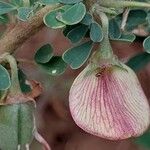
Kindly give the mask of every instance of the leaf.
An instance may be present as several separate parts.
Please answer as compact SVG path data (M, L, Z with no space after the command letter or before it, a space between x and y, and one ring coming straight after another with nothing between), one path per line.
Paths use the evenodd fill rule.
M131 33L132 34L121 34L121 37L117 39L118 38L114 39L116 38L110 40L113 40L127 42L133 42L136 38L136 36L135 35Z
M11 3L17 6L22 7L23 7L24 2L22 1L24 0L11 0Z
M0 15L5 14L16 9L16 6L13 5L5 2L0 1Z
M9 74L7 70L1 65L0 66L0 90L4 90L8 89L11 85L10 75Z
M93 22L93 17L90 13L86 13L84 17L81 22L82 24L89 25Z
M67 4L73 4L78 3L84 0L59 0L60 3Z
M121 34L119 26L115 19L111 19L109 22L109 35L111 39L119 39L121 36Z
M70 8L63 13L62 13L58 15L57 16L56 18L60 21L66 24L67 25L73 25L79 23L84 17L86 13L86 8L84 4L82 3L79 3L75 4Z
M21 89L22 92L25 93L31 92L31 88L29 84L26 83L27 79L26 81L27 78L25 74L24 74L22 70L19 69L18 72L19 81Z
M66 5L68 6L61 7L60 9L55 9L57 10L52 11L45 15L43 19L46 26L50 27L51 28L56 29L65 27L65 24L57 20L56 17L58 14L65 12L65 10L69 8L71 6Z
M66 37L69 32L75 28L79 26L79 24L75 24L77 25L70 25L72 26L68 25L66 26L63 31L64 36Z
M150 148L150 132L146 132L146 133L139 137L135 139L135 143L146 148Z
M100 25L97 23L95 22L91 24L90 33L90 37L93 42L101 42L103 38L103 34L102 29Z
M126 28L129 32L130 31L137 27L137 26L146 22L147 13L143 10L139 9L135 9L137 10L131 10L129 14L126 26Z
M37 2L44 5L48 5L55 4L59 3L59 0L41 0Z
M134 71L138 71L146 66L150 61L150 54L149 54L145 52L138 54L130 59L127 63L127 65L133 69Z
M33 102L26 102L28 103L18 104L8 105L0 106L0 147L1 150L17 150L19 145L20 147L20 149L26 149L25 147L31 143L32 141L35 128L34 125L34 121L33 112L35 107Z
M150 12L149 13L148 11L147 16L146 18L148 23L150 26Z
M35 4L35 3L39 1L37 0L30 0L30 4L31 6Z
M52 57L52 58L48 63L44 64L40 64L41 68L48 74L54 76L63 74L65 72L67 65L63 60L61 56L56 56Z
M47 63L53 56L53 49L51 45L49 44L47 44L38 49L36 53L34 58L37 63Z
M144 50L148 53L150 53L150 36L149 36L144 40L143 44Z
M76 43L82 40L83 38L86 34L88 30L88 26L82 25L80 25L70 31L67 35L67 36L71 41L72 43Z
M87 41L89 42L86 42L78 46L68 49L63 55L63 60L70 65L72 69L77 69L79 68L85 63L89 56L90 56L93 45L91 41Z
M9 21L9 17L5 14L3 15L1 15L0 18L0 24L7 24Z
M18 19L20 19L22 21L27 21L32 14L33 16L33 9L28 7L20 7L18 10Z

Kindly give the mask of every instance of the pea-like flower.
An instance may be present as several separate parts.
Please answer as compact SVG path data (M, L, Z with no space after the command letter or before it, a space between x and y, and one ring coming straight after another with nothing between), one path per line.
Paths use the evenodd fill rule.
M79 75L75 80L71 88L69 98L69 104L71 113L74 120L77 125L85 131L91 134L104 138L112 140L119 140L134 137L140 136L148 127L150 123L150 111L148 102L136 75L133 70L126 65L122 64L123 68L113 65L106 65L99 67L96 70L92 71L90 63Z

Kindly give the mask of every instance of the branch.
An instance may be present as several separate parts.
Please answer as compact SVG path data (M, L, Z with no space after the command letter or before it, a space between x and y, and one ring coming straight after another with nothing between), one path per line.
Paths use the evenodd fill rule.
M37 12L29 21L25 22L19 22L10 32L6 33L2 39L0 41L0 54L2 54L6 52L12 53L22 44L31 36L35 34L37 32L44 26L43 19L44 15L48 12L53 10L57 8L60 5L53 5L51 6L46 6Z

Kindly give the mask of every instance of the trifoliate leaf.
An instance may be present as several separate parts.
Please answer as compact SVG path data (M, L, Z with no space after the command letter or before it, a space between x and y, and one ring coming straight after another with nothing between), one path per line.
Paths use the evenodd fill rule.
M56 18L60 21L67 25L73 25L79 23L84 17L86 13L86 8L84 4L82 3L78 3L74 5L63 13L58 14Z
M64 73L67 67L67 65L63 60L61 56L56 56L52 57L52 58L49 62L44 64L40 64L41 68L48 74L54 76L60 75Z
M128 34L121 34L121 38L120 36L118 39L116 38L110 40L113 40L126 42L133 42L136 38L137 37L133 34L132 33Z
M149 54L145 52L143 53L137 54L137 55L131 58L130 59L127 63L127 65L133 69L134 71L138 71L143 68L149 63L150 63L150 54Z
M101 27L98 23L94 22L91 24L90 35L90 37L93 42L101 42L103 38L103 32Z
M59 8L61 9L57 9L53 11L52 11L45 15L45 17L43 18L45 25L51 28L56 29L65 27L65 24L57 20L56 17L58 15L61 13L65 12L65 10L66 10L71 6L66 5L66 6Z
M46 63L52 58L53 54L53 49L51 45L49 44L47 44L38 49L36 53L34 58L37 63Z
M82 24L89 25L93 22L93 18L91 14L90 13L86 13L84 17L81 22Z
M109 35L111 39L117 39L115 38L119 39L121 36L121 32L118 24L115 19L111 19L109 22Z
M72 69L77 69L79 68L85 63L89 56L90 56L93 45L93 42L89 41L87 42L86 42L78 46L68 49L63 55L63 60L70 65Z
M150 53L150 36L146 38L143 43L144 50L148 53Z
M18 10L18 16L17 14L18 18L19 19L22 21L27 21L29 18L33 13L33 9L28 7L20 7Z
M82 25L80 25L70 31L67 35L67 36L71 41L72 43L76 43L82 40L83 38L86 34L88 30L88 26Z

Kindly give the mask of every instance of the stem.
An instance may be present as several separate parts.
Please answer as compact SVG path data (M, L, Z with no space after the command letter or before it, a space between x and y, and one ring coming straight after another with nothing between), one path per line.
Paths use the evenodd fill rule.
M106 58L112 58L113 54L113 53L109 39L109 22L108 18L105 13L101 12L98 12L99 17L100 15L102 25L102 29L104 37L102 42L101 43L101 49L100 47L101 54L100 52L101 57Z
M150 8L150 4L149 3L141 2L129 1L115 0L99 0L98 3L99 4L102 6L107 7L122 8L127 7L134 8L138 7L139 8Z
M49 5L51 6L46 6L40 10L32 17L31 17L29 21L25 22L18 23L11 31L4 35L4 36L0 41L0 54L2 54L6 52L12 53L13 52L28 39L34 34L36 33L44 27L43 18L46 13L55 9L59 7L61 5Z
M121 24L121 28L120 28L123 32L125 29L125 28L128 18L130 10L129 8L126 8L123 14L123 16Z
M18 70L16 61L14 57L10 55L6 55L5 58L5 60L9 63L11 70L11 81L10 94L13 95L19 94L22 93L20 87L20 85L18 77Z

